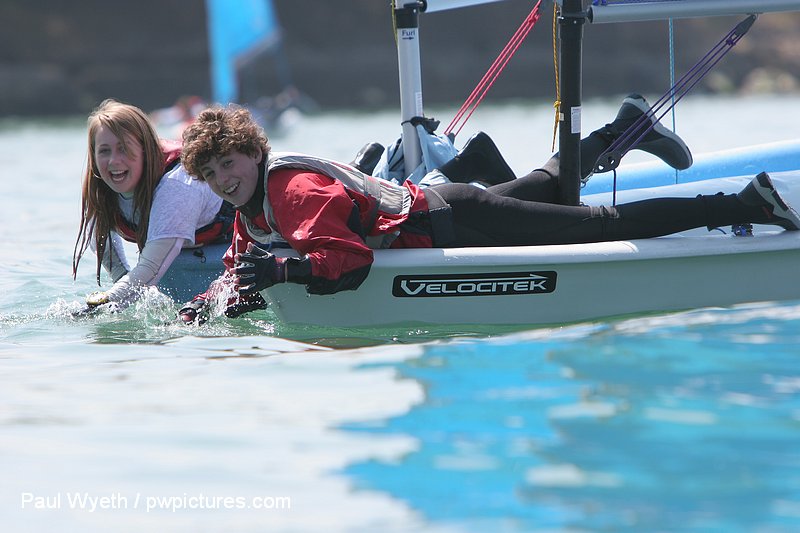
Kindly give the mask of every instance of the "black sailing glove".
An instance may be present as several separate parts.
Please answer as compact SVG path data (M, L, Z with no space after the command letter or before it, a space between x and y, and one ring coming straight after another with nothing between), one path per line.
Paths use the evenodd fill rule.
M233 303L229 303L224 312L225 316L229 318L236 318L242 315L253 311L266 309L269 305L258 292L247 296L238 296Z
M248 243L247 252L236 254L235 259L235 266L232 271L235 275L239 294L246 295L257 293L278 283L286 282L286 270L285 263L279 260L271 253L258 247L252 243Z

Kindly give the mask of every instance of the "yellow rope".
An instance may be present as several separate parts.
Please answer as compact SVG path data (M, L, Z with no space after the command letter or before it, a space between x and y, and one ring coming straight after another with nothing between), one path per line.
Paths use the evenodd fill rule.
M554 102L555 114L555 118L553 132L553 137L551 151L555 152L555 145L560 119L561 110L560 89L559 72L557 48L557 2L553 2L553 24L552 28L553 32L553 52L555 77L556 97L556 101Z
M397 37L397 32L396 11L396 7L395 0L391 0L392 19L393 29L393 33L396 46L397 47L398 46Z

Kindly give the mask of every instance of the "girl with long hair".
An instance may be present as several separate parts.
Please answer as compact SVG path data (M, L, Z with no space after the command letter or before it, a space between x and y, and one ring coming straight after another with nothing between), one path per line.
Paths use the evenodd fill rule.
M96 253L96 279L100 286L102 265L115 284L109 290L92 294L86 299L89 310L106 303L118 309L125 307L137 299L143 287L157 284L183 248L229 239L233 215L230 205L214 194L207 184L192 178L180 163L180 143L160 139L147 114L137 107L108 98L88 116L88 145L86 166L82 182L81 222L73 254L73 279L77 276L79 262L89 247ZM135 266L129 266L121 239L136 243L140 256Z

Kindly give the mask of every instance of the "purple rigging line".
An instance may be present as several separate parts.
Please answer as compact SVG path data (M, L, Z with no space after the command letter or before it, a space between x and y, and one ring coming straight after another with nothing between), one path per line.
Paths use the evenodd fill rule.
M652 129L689 91L693 89L696 85L738 42L750 28L755 20L755 15L751 15L741 22L724 37L697 63L664 95L644 114L627 129L620 137L615 140L598 161L596 170L605 171L611 170L617 167L623 155L639 143ZM671 100L671 104L657 117L656 121L650 120ZM624 151L618 149L630 142L634 135L638 135L635 139ZM604 160L608 162L608 167L603 167ZM646 122L648 126L642 130ZM608 154L611 158L603 158Z

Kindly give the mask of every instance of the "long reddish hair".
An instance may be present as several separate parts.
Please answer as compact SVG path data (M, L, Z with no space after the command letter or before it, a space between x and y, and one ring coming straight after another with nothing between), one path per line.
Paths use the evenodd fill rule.
M165 164L165 155L160 146L158 136L148 116L138 107L107 98L88 117L88 143L87 160L82 182L82 201L80 226L73 254L73 279L77 274L77 268L82 256L93 238L97 257L96 274L99 285L102 258L109 243L110 233L117 228L117 219L121 215L117 194L101 178L95 155L95 135L102 126L112 132L127 150L127 143L133 140L141 144L144 159L143 174L134 191L133 209L140 214L140 220L136 228L136 241L140 250L144 247L149 225L149 217L155 190L164 172Z

